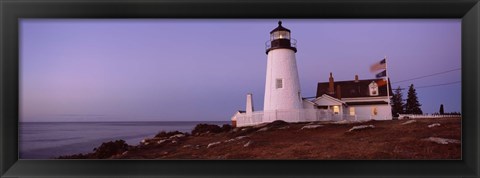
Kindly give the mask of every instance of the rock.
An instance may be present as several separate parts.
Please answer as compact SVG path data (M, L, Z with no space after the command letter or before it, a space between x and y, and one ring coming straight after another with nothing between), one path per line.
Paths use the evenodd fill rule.
M450 144L448 143L459 144L460 142L460 140L453 139L449 139L436 137L430 137L422 140L427 141L429 141L434 142L440 144Z
M323 127L323 125L307 125L303 126L300 130L307 129L313 129L321 127Z
M174 144L178 142L176 140L172 140L171 143Z
M230 142L239 140L250 137L248 136L238 136L238 137L231 139L230 139L224 142Z
M200 149L200 145L195 145L195 149Z
M441 125L440 123L436 123L428 125L428 128L437 127Z
M248 141L245 145L244 143L244 147L247 147L251 145L252 143L252 141Z
M355 126L348 130L348 132L350 132L356 130L360 130L372 128L376 128L375 127L374 125L361 125L359 126Z
M221 128L223 132L230 132L228 131L232 130L232 126L228 124L224 124L224 126L223 124Z
M170 139L175 138L181 138L186 136L183 134L177 134L172 136L171 135Z
M261 128L269 124L270 123L260 123L262 124L254 125L253 128Z
M161 144L165 142L166 141L168 140L166 139L165 139L158 141L157 144Z
M266 131L270 128L266 127L263 127L265 128L262 128L258 130L257 131L257 132L261 132Z
M207 148L209 148L216 145L220 144L222 142L214 142L209 144L208 144Z
M162 131L158 133L154 136L153 140L154 139L156 138L159 139L172 138L172 136L177 135L184 135L186 134L178 131L172 131L168 132L164 131Z
M267 127L274 128L282 127L288 125L289 123L282 120L276 120L272 122L267 124Z
M248 136L238 136L238 137L224 141L226 143L239 140L250 137Z
M401 124L401 125L405 125L409 124L414 123L417 121L415 120L410 120L408 121L407 121Z
M184 145L183 148L188 148L192 147L192 145Z
M223 132L222 128L221 127L217 125L207 124L199 124L195 126L195 128L191 131L192 135L195 135L205 133L218 133Z

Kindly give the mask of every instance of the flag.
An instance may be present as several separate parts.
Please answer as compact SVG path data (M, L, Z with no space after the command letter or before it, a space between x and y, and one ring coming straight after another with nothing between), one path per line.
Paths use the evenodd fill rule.
M383 71L377 74L376 73L376 78L379 78L386 77L386 70L383 70Z
M379 80L376 81L378 87L379 87L383 86L387 84L387 79L383 78L385 79Z
M370 71L373 72L383 69L386 69L386 59L384 59L379 62L374 64L370 67Z

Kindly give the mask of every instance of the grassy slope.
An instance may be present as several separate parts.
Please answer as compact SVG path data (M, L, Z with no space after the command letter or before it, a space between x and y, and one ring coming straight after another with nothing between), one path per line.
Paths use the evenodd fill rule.
M144 146L138 146L122 155L117 155L112 158L129 159L257 159L461 159L461 144L440 144L423 140L429 137L437 137L461 140L461 118L443 118L439 119L418 119L413 124L401 125L408 120L378 121L371 121L364 123L342 124L331 124L319 123L325 126L314 129L300 129L305 125L313 123L301 123L289 124L287 129L278 129L286 126L267 126L267 131L256 131L264 127L256 128L248 127L242 131L238 129L234 131L212 134L206 134L181 138L175 143L168 142ZM351 128L358 125L374 125L376 128L347 132ZM223 142L239 136L249 136L246 138L229 142ZM428 128L427 126L434 123L441 123L439 127ZM208 143L221 142L220 144L207 148ZM247 142L251 142L249 146L245 147Z

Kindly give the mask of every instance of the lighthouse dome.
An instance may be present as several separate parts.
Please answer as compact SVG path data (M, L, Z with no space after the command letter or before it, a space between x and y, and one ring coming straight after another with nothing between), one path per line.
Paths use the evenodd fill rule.
M278 24L279 26L271 31L270 33L273 33L277 31L285 31L290 32L290 30L282 26L282 21L279 21Z
M288 29L282 26L282 22L280 20L278 23L278 27L277 27L270 32L270 39L265 43L266 51L267 55L269 51L276 49L290 49L294 51L295 52L297 51L296 46L296 40L291 38L291 31Z

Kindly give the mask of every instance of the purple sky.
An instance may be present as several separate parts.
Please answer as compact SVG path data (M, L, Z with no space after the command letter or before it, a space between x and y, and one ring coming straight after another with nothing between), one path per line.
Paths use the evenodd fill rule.
M262 110L266 67L265 43L269 38L269 32L277 26L277 19L263 20L123 20L68 20L22 19L20 25L21 121L188 121L221 120L228 121L236 110L245 110L246 93L253 93L255 110ZM292 37L297 40L297 61L303 97L315 96L317 82L328 82L329 72L333 72L335 80L353 80L356 73L362 79L374 78L375 74L369 72L369 66L387 56L392 87L406 88L412 83L417 87L461 81L461 70L421 79L398 83L394 82L461 68L461 19L423 20L287 20L282 24L292 31ZM461 111L461 83L416 89L424 112L431 113L438 111L440 104L444 104L446 112Z

